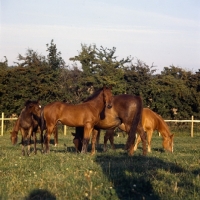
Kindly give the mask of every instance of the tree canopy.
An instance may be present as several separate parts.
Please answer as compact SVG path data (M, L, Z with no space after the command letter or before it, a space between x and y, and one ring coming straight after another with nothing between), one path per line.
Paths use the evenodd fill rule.
M74 63L70 66L66 66L64 61L53 40L46 45L48 54L46 57L29 48L23 57L20 53L14 66L8 66L8 60L4 56L4 61L0 63L0 111L5 113L7 116L13 113L19 114L24 105L25 101L29 99L40 100L43 105L55 101L66 101L70 103L80 103L92 93L96 89L106 85L113 85L113 94L125 94L140 95L143 100L143 105L150 108L165 118L174 119L183 119L190 118L192 114L196 118L200 118L200 70L194 73L184 70L179 67L173 66L165 67L161 73L157 75L154 66L149 66L140 60L135 60L131 57L120 59L116 56L116 48L105 48L101 46L98 48L94 45L81 45L81 50L73 57L69 59Z

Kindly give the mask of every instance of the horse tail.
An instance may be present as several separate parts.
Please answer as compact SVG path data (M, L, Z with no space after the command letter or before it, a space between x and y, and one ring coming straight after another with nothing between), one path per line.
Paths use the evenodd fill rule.
M142 115L143 105L141 97L137 97L136 109L135 111L131 125L131 126L128 137L127 144L126 148L129 149L130 149L131 146L134 145L135 141L137 128L139 123L141 123Z
M44 118L44 107L41 112L40 123L41 132L42 130L43 132L46 128L46 122Z

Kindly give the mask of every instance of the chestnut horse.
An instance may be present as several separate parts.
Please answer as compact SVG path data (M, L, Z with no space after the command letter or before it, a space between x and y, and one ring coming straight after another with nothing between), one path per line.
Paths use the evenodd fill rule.
M95 126L92 136L92 154L96 153L95 152L96 137L98 136L100 129L113 129L119 126L121 128L128 133L128 137L126 145L126 149L128 150L129 155L133 155L134 150L134 146L136 135L136 130L140 135L142 139L143 149L143 155L146 155L146 136L144 131L142 127L141 121L142 109L143 109L142 100L139 96L127 95L128 94L123 94L121 95L117 95L113 97L113 105L111 109L106 109L103 115L105 115ZM73 142L75 145L76 150L80 151L82 139L83 137L83 130L81 130L81 127L77 127L76 130L75 139L74 137Z
M25 150L24 145L25 147L25 142L27 139L28 146L27 155L30 155L30 149L31 139L31 135L33 135L34 141L34 153L36 153L36 132L38 128L38 124L37 117L39 117L41 113L41 106L38 101L32 101L28 100L25 104L25 108L23 108L18 119L17 120L11 133L11 141L14 145L17 141L17 136L19 129L22 135L22 155L25 155Z
M45 137L46 152L48 153L50 152L49 147L49 142L51 134L55 127L58 121L65 125L73 127L77 127L81 126L84 127L84 133L82 151L84 154L87 150L88 144L93 127L97 124L100 119L100 114L103 110L110 109L112 106L112 95L111 88L106 88L105 86L97 91L87 99L87 102L84 102L80 104L75 105L62 102L54 102L49 104L45 106L41 115L42 122L45 121L47 129L47 131Z
M159 131L163 139L163 140L162 144L164 149L168 151L173 152L173 139L174 135L170 133L169 127L168 126L161 116L151 110L147 108L144 108L143 110L142 119L142 123L144 130L147 134L148 148L148 152L151 152L151 143L152 135L155 130ZM136 142L134 149L135 150L137 150L137 147L141 140L140 136L138 136Z
M147 134L148 148L148 152L151 152L151 143L152 135L155 130L158 130L161 134L163 138L163 140L162 144L164 149L168 151L173 152L173 139L174 135L170 133L169 127L168 126L164 120L163 121L162 117L151 110L147 108L143 108L142 117L142 125L144 130ZM113 149L114 149L114 131L112 128L111 130L107 130L104 137L104 150L106 150L106 145L108 140L109 140ZM140 135L138 135L134 149L136 152L138 144L140 143L141 139Z

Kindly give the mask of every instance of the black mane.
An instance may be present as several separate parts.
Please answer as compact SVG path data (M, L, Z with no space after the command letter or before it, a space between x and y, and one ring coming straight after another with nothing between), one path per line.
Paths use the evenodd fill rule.
M90 101L91 100L97 97L103 89L104 88L99 88L101 89L96 90L93 94L83 101L84 102Z

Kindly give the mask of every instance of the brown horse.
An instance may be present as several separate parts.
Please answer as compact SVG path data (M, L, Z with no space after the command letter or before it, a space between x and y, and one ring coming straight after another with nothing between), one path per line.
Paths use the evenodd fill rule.
M12 132L11 133L11 141L14 145L17 141L17 134L20 129L22 136L22 155L25 155L25 150L24 148L25 144L26 139L28 144L28 149L27 154L30 155L30 149L31 139L31 135L33 135L34 143L34 153L36 153L36 132L38 128L37 116L38 117L39 117L41 113L41 106L38 101L32 101L28 100L25 104L25 108L23 109L22 110L18 119L15 124Z
M152 135L155 129L161 133L163 140L162 144L164 149L168 151L173 152L173 139L174 135L170 133L169 127L168 126L161 116L151 110L147 108L144 108L143 110L142 119L142 123L144 130L147 134L148 148L148 152L151 152L151 143ZM137 147L139 143L141 140L140 136L138 136L136 142L134 149L135 150L137 150Z
M142 107L143 109L141 97L124 94L121 94L123 95L118 95L113 97L113 105L111 109L106 109L104 113L103 112L104 117L101 118L101 119L95 126L92 137L92 154L96 153L95 152L96 138L97 137L100 130L101 129L113 129L119 126L120 127L125 131L128 133L128 137L126 145L126 149L128 150L129 155L133 155L134 150L134 146L136 135L136 130L140 135L142 139L143 147L143 155L146 155L146 136L144 131L142 127L141 121ZM80 144L82 140L83 136L83 132L79 126L77 129L76 127L76 133L75 137L73 141L77 150L80 150Z
M32 115L33 129L31 136L34 138L34 150L36 155L36 142L37 138L36 137L36 133L40 133L40 137L41 145L42 146L41 150L43 153L43 146L44 140L41 130L41 118L34 115ZM21 114L15 123L12 132L10 133L11 135L11 141L14 146L17 142L18 138L18 133L20 129L20 128ZM53 132L54 136L54 145L57 146L58 144L58 132L57 125ZM21 112L21 113L25 112L25 107ZM46 130L46 127L44 127L44 130ZM23 141L23 136L22 138L22 143Z
M100 119L100 114L103 110L110 109L112 106L112 95L111 88L109 88L103 87L103 88L97 91L91 96L88 99L88 101L80 104L74 105L62 102L54 102L49 104L44 107L42 114L42 121L46 121L47 132L45 138L46 152L49 152L49 144L50 136L54 128L58 121L65 125L73 127L77 127L81 126L84 127L84 133L82 151L84 154L87 150L87 148L90 137L91 131L92 133L93 128L98 122Z
M163 118L151 110L147 108L143 108L142 117L142 125L144 130L147 134L148 148L148 152L151 152L151 143L152 135L155 130L158 130L161 134L163 138L163 148L168 151L173 152L173 139L174 135L170 133L169 128L165 121L162 119ZM104 150L106 150L107 141L109 140L112 147L114 150L114 130L107 130L104 137ZM141 139L140 135L138 135L134 149L136 152L138 144L140 143Z

